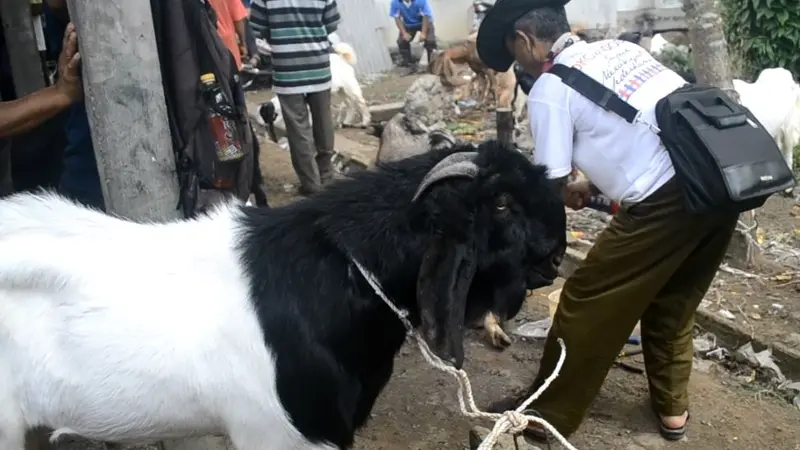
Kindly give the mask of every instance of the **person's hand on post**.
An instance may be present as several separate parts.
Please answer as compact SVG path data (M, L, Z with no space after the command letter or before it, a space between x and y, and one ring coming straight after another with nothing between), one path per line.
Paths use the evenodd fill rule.
M406 42L408 42L410 41L410 37L408 33L405 31L401 31L401 39Z
M577 182L569 183L566 188L567 192L567 196L564 204L574 210L580 210L587 206L591 191L590 183L587 181L579 181Z
M56 83L56 88L63 94L73 102L80 100L83 96L83 91L80 62L81 62L81 56L78 49L78 39L76 30L74 24L68 23L63 39L61 54L59 55L58 66L59 77Z

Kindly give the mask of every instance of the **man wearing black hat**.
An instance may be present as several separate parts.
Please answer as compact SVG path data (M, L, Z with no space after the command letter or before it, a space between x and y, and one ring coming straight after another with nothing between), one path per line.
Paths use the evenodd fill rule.
M564 6L570 0L499 0L482 21L476 43L479 55L489 68L503 73L516 60L526 73L537 78L529 94L528 107L535 147L534 162L548 167L550 177L562 187L566 205L576 210L585 206L589 195L600 192L623 205L574 274L565 282L536 381L524 395L495 403L493 410L511 409L541 385L554 368L561 352L556 338L563 338L567 351L566 362L556 380L531 407L566 436L576 430L637 322L641 320L642 344L652 404L662 436L671 440L683 438L689 416L687 387L692 365L692 332L695 311L719 267L736 223L736 215L694 215L687 212L671 159L653 128L656 102L686 83L680 76L660 64L645 50L629 41L605 40L589 43L571 33ZM602 108L566 84L554 73L571 67L611 90L617 102L638 109L642 114L630 121ZM582 171L592 183L568 183L573 167ZM541 429L529 428L529 435L544 437Z

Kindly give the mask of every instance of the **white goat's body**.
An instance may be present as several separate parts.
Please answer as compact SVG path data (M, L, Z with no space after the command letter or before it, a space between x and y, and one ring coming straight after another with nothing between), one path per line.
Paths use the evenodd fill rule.
M350 126L357 125L365 128L371 123L371 116L353 66L356 61L356 55L354 50L348 43L338 43L333 46L336 53L330 53L331 75L331 94L342 93L345 98L340 106L336 121L337 126L346 125ZM273 124L282 129L286 129L278 99L276 95L271 100L278 115ZM361 115L361 122L356 124L355 119L357 115ZM263 120L259 117L258 121L264 126ZM312 125L313 121L309 114L309 120Z
M275 359L265 341L249 297L249 282L238 259L236 209L225 205L208 217L154 226L132 223L86 209L55 196L23 194L0 203L0 449L23 450L24 429L42 425L56 430L54 435L75 434L92 439L116 442L150 441L195 435L228 434L238 450L257 450L265 447L302 450L322 450L334 447L310 444L294 427L277 397Z
M656 33L652 38L650 42L650 46L649 50L652 54L656 55L660 53L673 44L671 44L663 37L661 33Z
M733 85L740 97L740 102L753 113L775 139L790 167L793 165L793 150L800 142L800 88L789 71L782 68L769 68L763 70L754 83L748 83L741 80L733 79Z
M364 99L362 90L355 73L356 54L353 48L347 43L339 43L333 46L336 52L330 55L332 82L331 90L332 94L342 93L345 99L340 107L339 116L337 120L337 125L354 125L356 114L361 116L360 126L365 127L369 125L371 120L371 115Z

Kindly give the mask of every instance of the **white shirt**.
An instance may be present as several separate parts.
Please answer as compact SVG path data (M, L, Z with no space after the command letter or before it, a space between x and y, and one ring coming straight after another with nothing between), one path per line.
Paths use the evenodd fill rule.
M659 137L644 124L631 124L615 114L604 110L562 83L560 77L544 72L530 91L528 102L530 126L535 144L534 162L548 167L549 177L558 178L567 176L575 166L604 194L620 203L636 203L646 198L672 178L675 172L670 158ZM556 57L554 62L577 68L614 91L629 104L641 111L643 121L656 125L655 108L656 102L686 83L684 79L658 62L644 49L636 44L617 40L604 40L592 43L578 42L566 48Z

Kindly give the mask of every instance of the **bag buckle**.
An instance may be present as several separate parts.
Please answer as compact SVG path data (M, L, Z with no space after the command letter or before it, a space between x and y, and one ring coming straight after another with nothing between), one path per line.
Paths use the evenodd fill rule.
M653 133L657 135L661 132L660 128L642 119L642 112L638 111L635 117L633 122L641 124L647 126Z

